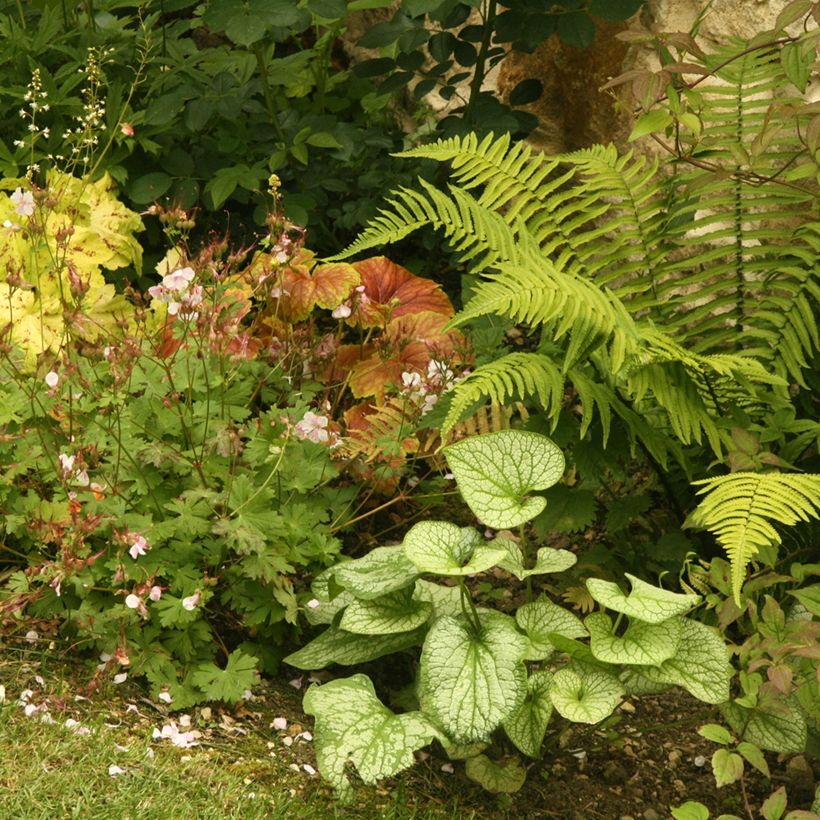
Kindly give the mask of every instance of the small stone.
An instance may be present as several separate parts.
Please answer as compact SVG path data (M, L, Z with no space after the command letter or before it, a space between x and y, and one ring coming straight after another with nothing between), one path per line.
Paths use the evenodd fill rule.
M680 762L682 756L680 750L674 750L668 753L667 759L669 764L671 768L677 768Z
M646 820L661 820L661 815L651 807L643 812L642 817Z
M628 773L624 767L615 761L609 761L606 765L603 771L603 778L606 783L610 785L617 785L625 783L628 778Z
M679 779L675 779L673 782L673 786L676 792L680 794L685 794L687 789L686 785L683 781Z
M622 711L629 713L633 713L636 711L634 705L627 701L625 701L620 704L619 709Z
M621 815L619 819L620 820L636 820L633 816L629 815Z

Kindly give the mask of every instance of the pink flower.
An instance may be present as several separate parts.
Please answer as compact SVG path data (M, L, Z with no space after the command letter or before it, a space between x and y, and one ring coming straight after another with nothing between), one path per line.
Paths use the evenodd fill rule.
M182 607L188 611L192 611L196 608L200 601L201 595L200 591L196 591L193 595L187 597L182 600Z
M332 317L336 319L342 319L347 318L351 315L352 311L351 307L348 305L343 303L336 308L332 311Z
M20 216L24 216L29 217L33 215L35 208L35 204L33 194L29 191L24 191L19 187L10 195L10 200L15 206L14 210Z
M314 598L314 599L309 600L307 603L307 607L311 609L315 609L319 607L320 606L320 602L319 600Z
M128 595L125 599L125 605L130 609L136 609L140 607L141 602L140 598L136 595L132 593Z
M163 277L162 284L167 290L180 292L186 290L195 276L195 272L190 266L177 270Z
M149 599L154 602L159 601L162 595L162 588L156 585L150 588L149 595Z
M59 382L59 375L55 371L51 371L47 373L44 379L48 387L52 389L56 387Z
M297 437L303 440L309 440L319 443L326 443L329 439L329 433L327 428L329 421L328 417L315 414L311 411L307 411L303 417L295 426L295 430Z
M130 556L135 560L139 557L145 555L150 548L150 546L144 536L140 535L136 535L129 551Z

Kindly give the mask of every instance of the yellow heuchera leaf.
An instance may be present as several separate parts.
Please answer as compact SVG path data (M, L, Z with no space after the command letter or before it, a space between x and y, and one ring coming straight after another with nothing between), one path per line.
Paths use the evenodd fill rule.
M0 335L5 336L5 330L11 325L11 341L21 347L24 352L24 364L27 370L34 370L37 356L47 350L58 352L61 342L63 326L62 310L58 299L52 298L47 300L41 312L40 303L32 290L13 289L4 283L0 283Z

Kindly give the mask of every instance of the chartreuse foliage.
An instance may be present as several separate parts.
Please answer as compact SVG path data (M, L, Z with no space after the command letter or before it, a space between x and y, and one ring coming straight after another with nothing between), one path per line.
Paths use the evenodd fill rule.
M521 578L565 569L576 560L570 552L541 547L534 562L527 547L503 536L489 540L475 529L437 520L415 523L400 546L378 548L361 558L340 563L317 578L312 589L319 603L310 619L329 625L327 630L285 660L300 669L317 669L332 664L351 665L414 646L421 647L415 691L418 709L396 716L377 699L369 680L360 674L308 689L304 709L315 717L319 768L344 799L351 792L344 766L351 761L367 784L411 765L414 751L436 738L453 758L467 758L466 773L493 792L515 791L523 781L523 769L516 759L498 760L487 746L500 727L523 754L539 758L552 711L573 722L597 723L610 715L624 696L638 691L633 682L658 688L679 684L709 704L727 701L732 670L723 641L708 628L685 617L700 601L699 595L671 593L631 577L632 591L627 596L613 583L589 581L589 594L603 607L619 614L615 624L604 611L591 613L584 622L544 596L525 604L514 614L476 607L463 577L500 567ZM521 525L544 509L543 497L531 494L558 481L564 468L561 453L551 440L537 433L509 430L463 440L443 450L468 504L479 519L496 527Z
M711 55L689 45L685 71L704 75L690 89L671 68L649 77L655 127L679 161L662 166L659 160L601 145L570 154L549 157L503 137L456 137L406 151L404 156L450 163L450 184L443 190L426 183L394 191L383 210L344 255L398 240L426 225L438 229L480 280L453 327L483 316L500 316L540 331L542 343L534 352L515 352L480 367L458 384L443 429L450 430L479 399L501 402L526 396L538 402L556 425L568 386L578 395L583 431L598 418L605 442L615 420L662 465L671 456L686 464L685 448L698 444L720 458L731 446L729 418L740 407L754 420L790 403L787 382L803 385L820 344L816 313L820 300L818 265L817 127L808 128L814 110L805 104L803 75L815 58L817 38L809 18L806 32L792 37L780 28L749 43L734 42Z

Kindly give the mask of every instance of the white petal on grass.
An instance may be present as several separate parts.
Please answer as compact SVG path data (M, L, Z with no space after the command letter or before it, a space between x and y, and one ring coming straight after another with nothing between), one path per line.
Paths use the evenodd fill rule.
M278 717L273 720L272 725L273 728L278 731L282 731L287 728L288 722L286 718L282 717Z
M126 681L128 676L127 673L123 672L118 674L114 676L113 681L116 684L121 684Z
M26 641L31 644L36 643L39 638L39 634L34 630L31 630L26 633L25 638Z
M108 768L108 772L109 776L113 777L122 775L126 774L126 770L123 769L119 766L115 764L111 764Z

